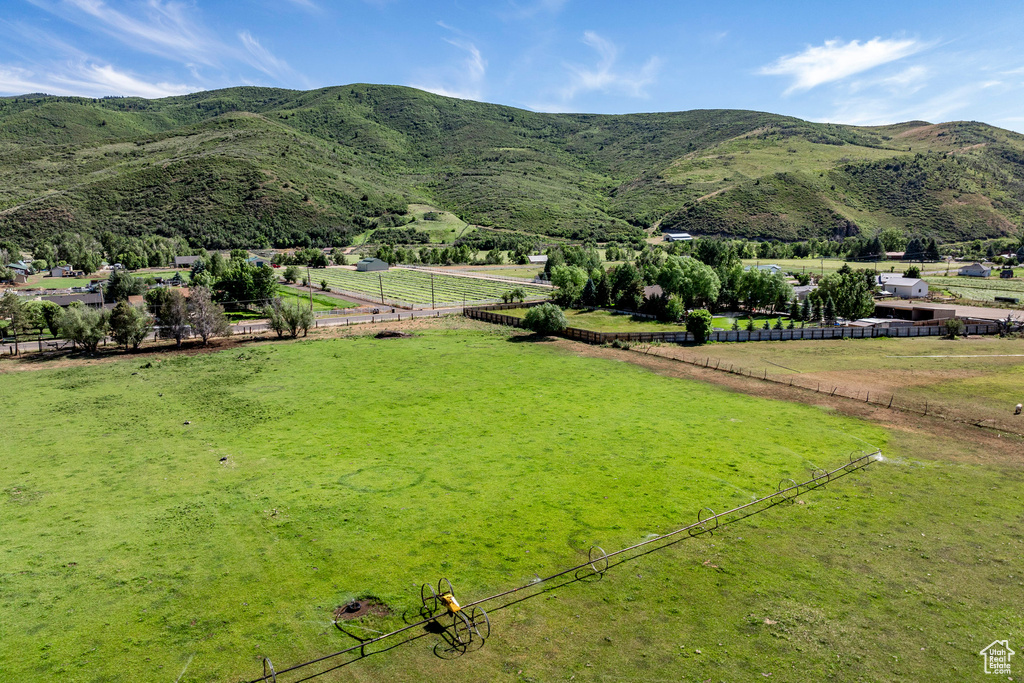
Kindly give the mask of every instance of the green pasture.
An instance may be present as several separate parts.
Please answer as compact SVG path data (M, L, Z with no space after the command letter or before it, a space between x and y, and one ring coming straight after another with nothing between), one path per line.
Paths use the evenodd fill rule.
M589 310L565 309L564 313L570 327L589 330L597 332L671 332L684 331L684 326L674 323L660 322L656 320L604 310ZM502 314L523 318L528 310L528 307L497 311Z
M412 304L430 304L432 286L436 304L461 304L464 299L467 303L501 299L501 294L520 286L531 299L550 296L552 289L526 283L515 283L435 273L403 268L394 268L380 272L360 272L344 268L311 269L311 278L314 284L326 279L331 288L361 294L372 300L380 301L382 287L385 299L396 300Z
M927 435L894 433L820 409L752 397L657 375L626 363L578 357L555 344L508 336L507 331L444 320L408 339L347 338L254 344L201 355L144 354L95 365L0 373L7 451L0 464L0 666L10 680L125 681L240 681L259 677L264 654L280 668L358 643L331 624L331 610L356 597L374 596L390 606L391 616L359 619L347 631L364 637L417 619L420 583L448 576L463 603L584 561L592 543L611 550L694 521L701 505L721 511L773 490L781 478L805 479L811 467L838 467L854 449L881 447L887 460L738 524L611 568L604 577L554 582L524 601L491 605L492 636L482 649L457 658L436 655L437 636L417 629L412 640L316 680L762 680L927 680L981 678L978 651L996 637L1019 642L1024 630L1019 604L1022 582L1015 563L1022 551L1021 467L946 462L944 446ZM956 457L981 456L970 443L956 443Z
M1017 279L987 278L929 276L925 279L933 289L943 289L958 297L975 301L993 303L996 296L1018 298L1024 300L1024 280Z
M765 371L776 376L804 377L808 384L820 378L826 386L848 386L913 399L915 404L931 403L958 409L979 417L1010 415L1013 406L1024 398L1019 388L1024 382L1024 339L989 337L951 340L938 337L759 342L755 346L746 344L715 345L712 356L757 373Z
M312 297L313 311L323 311L356 307L357 304L333 297L327 296L314 292ZM284 285L279 285L277 293L284 303L297 304L307 307L309 306L310 298L308 290L302 290Z
M890 261L868 262L845 261L838 259L797 258L793 259L777 259L763 258L761 259L742 259L743 266L770 265L777 265L781 267L784 273L792 272L814 274L827 274L835 272L847 265L854 269L876 269L880 272L889 272L889 268L894 268L901 273L908 265Z
M605 310L587 310L567 309L563 311L571 327L599 332L673 332L682 331L686 328L681 324L657 321L653 319ZM778 316L767 316L758 314L753 316L756 330L773 325L778 320ZM713 327L731 331L734 319L726 317L714 317L712 323ZM498 311L502 314L520 317L526 316L527 307ZM748 316L739 317L741 329L745 330ZM782 316L784 326L788 324L788 316Z
M508 268L497 267L488 269L473 269L473 274L482 274L506 277L533 278L537 277L544 269L536 266L528 267L523 265L522 267Z

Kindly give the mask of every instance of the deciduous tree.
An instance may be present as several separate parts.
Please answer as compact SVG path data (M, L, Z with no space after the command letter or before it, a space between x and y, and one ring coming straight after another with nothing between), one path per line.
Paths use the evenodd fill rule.
M146 311L130 304L126 301L120 301L114 308L109 317L109 324L111 335L119 345L123 345L126 351L130 349L137 350L152 328L152 318Z

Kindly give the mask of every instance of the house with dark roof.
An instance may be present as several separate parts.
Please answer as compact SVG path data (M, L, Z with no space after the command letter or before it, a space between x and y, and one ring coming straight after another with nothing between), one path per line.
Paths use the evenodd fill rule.
M174 268L191 268L196 261L201 259L203 257L196 255L192 255L188 256L174 256Z

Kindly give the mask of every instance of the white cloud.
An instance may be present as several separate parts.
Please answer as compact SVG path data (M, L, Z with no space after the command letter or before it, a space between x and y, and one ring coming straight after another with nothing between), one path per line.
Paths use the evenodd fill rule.
M443 38L445 42L465 52L466 56L456 67L447 69L442 73L435 73L421 77L418 82L410 83L410 87L414 87L444 96L462 99L482 100L487 68L487 62L478 48L471 40L460 38ZM439 21L438 25L460 36L466 36L462 32Z
M321 11L321 8L311 0L287 0L292 4L302 9L313 12L317 12Z
M880 125L911 120L923 120L938 122L949 120L957 114L975 105L984 92L1003 85L1000 81L987 81L952 87L919 102L900 101L891 97L860 97L844 99L831 114L818 120L856 125Z
M204 25L195 5L175 0L145 0L132 5L123 11L99 0L28 0L34 4L58 17L72 22L88 30L108 35L139 52L151 54L173 61L186 68L199 82L199 67L207 67L228 71L230 63L243 63L289 86L308 85L308 81L264 46L247 29L237 33L241 44L225 42ZM288 0L307 9L318 9L312 0ZM245 75L231 75L232 80L245 79Z
M594 91L622 93L632 97L646 97L645 89L654 82L661 61L656 57L651 57L639 70L631 71L617 68L619 51L616 45L592 31L585 31L582 42L595 50L598 55L598 62L590 67L571 64L565 65L571 76L569 84L562 88L560 94L562 99L567 102L572 100L580 93Z
M811 89L817 86L845 78L903 58L925 49L928 45L913 39L884 39L876 37L862 44L858 39L843 44L840 40L830 40L819 46L810 46L800 53L781 57L775 62L760 69L759 74L789 76L794 80L784 94Z
M101 0L64 0L63 6L69 6L87 15L97 22L101 30L137 50L172 58L212 65L219 63L219 53L225 52L223 43L190 16L187 5L173 1L147 0L142 6L144 17L134 17L114 9ZM43 6L63 18L69 18L66 12Z
M239 38L246 50L247 54L246 61L255 68L272 77L279 79L289 79L295 77L305 80L297 75L285 61L276 57L268 50L247 30L239 32Z
M55 95L97 97L112 95L157 98L183 94L199 90L196 86L182 83L152 82L108 64L100 64L86 60L53 65L43 69L29 69L13 66L0 65L0 92L12 94L23 94L31 92L40 92Z
M893 95L908 96L922 89L926 84L931 72L925 65L915 65L893 74L872 79L855 80L849 84L849 93L855 93L875 88L884 88Z
M568 2L568 0L536 0L533 2L517 2L514 0L509 0L508 4L509 10L499 13L503 19L520 20L532 19L540 15L554 15L559 13Z

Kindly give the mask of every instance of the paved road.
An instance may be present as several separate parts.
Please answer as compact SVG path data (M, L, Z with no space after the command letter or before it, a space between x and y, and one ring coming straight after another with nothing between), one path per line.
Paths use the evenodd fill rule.
M464 311L462 307L454 307L434 309L414 310L393 309L386 307L381 307L382 313L378 314L330 317L317 319L315 324L317 328L376 322L407 320L413 318L430 318L450 314L460 314ZM269 330L268 324L264 322L249 324L238 324L230 326L233 334L239 335L263 332ZM39 351L39 345L36 340L26 339L20 343L20 351L25 352ZM10 355L14 353L15 345L11 343L0 344L0 355ZM45 350L48 342L44 340L43 345ZM392 310L396 312L386 312Z

